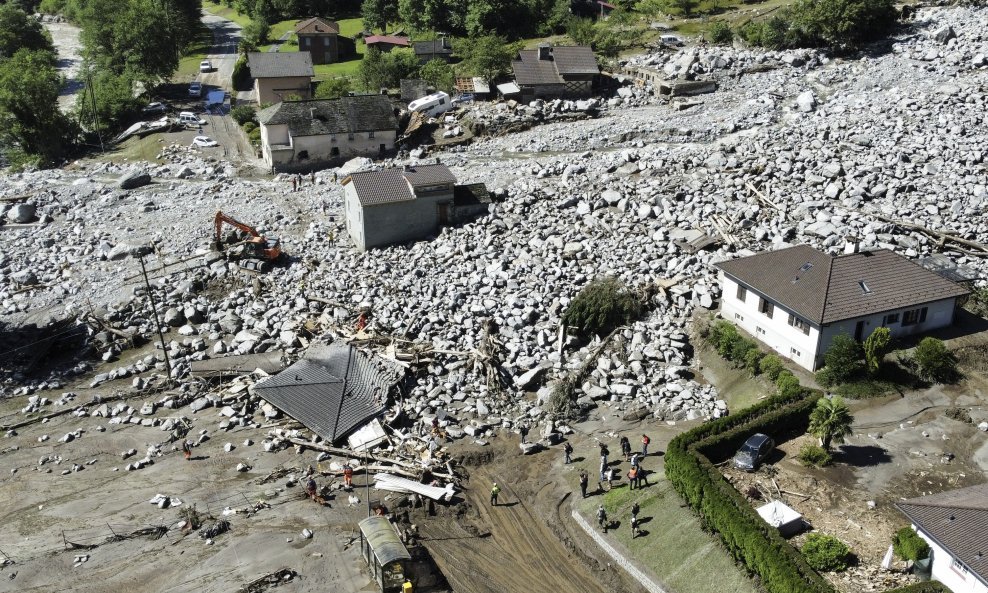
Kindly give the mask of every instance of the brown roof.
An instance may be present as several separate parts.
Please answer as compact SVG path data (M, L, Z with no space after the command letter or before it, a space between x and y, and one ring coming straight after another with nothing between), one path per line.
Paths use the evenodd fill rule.
M414 187L447 183L455 183L455 178L444 164L412 166L410 170L402 168L391 168L375 171L355 173L350 176L361 205L367 206L414 200L416 196L413 192Z
M411 44L410 40L406 37L386 35L372 35L364 38L365 44L367 45L384 44L388 44L402 46L410 46Z
M295 27L296 34L311 35L320 35L339 34L340 29L338 23L318 17L312 17L312 18L298 22Z
M891 251L881 250L832 257L807 245L798 246L715 264L726 274L817 325L821 325L966 295L968 290Z
M896 507L921 531L935 541L956 559L962 563L984 583L988 586L988 483L912 499L896 503Z
M594 75L600 73L592 49L587 46L557 46L551 48L551 59L545 60L539 60L539 50L523 50L518 52L518 60L511 62L516 82L521 85L562 84L568 75Z

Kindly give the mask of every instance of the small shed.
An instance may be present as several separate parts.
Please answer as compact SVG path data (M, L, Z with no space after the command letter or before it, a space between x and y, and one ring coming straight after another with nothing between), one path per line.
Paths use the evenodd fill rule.
M411 556L399 537L394 527L387 518L379 516L373 516L364 519L359 522L362 555L367 562L370 570L382 593L400 592L405 581L405 562L410 561Z
M774 500L757 509L758 514L770 525L778 529L782 536L787 537L797 534L803 529L804 525L802 515L790 507L780 501Z

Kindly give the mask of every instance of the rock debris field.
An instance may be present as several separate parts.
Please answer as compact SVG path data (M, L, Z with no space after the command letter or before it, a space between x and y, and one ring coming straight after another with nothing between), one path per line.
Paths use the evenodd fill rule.
M309 328L349 336L360 308L371 309L368 334L402 339L436 353L398 406L412 419L445 411L450 436L481 438L500 427L541 423L554 381L585 368L576 394L582 406L671 420L719 417L729 410L715 389L692 380L691 318L697 310L715 309L720 294L712 262L783 245L806 243L837 254L852 235L866 248L889 248L913 258L936 253L936 239L897 221L988 244L988 223L982 214L988 194L985 155L988 117L986 9L922 9L899 37L863 57L837 58L815 51L773 52L706 47L638 56L631 63L665 75L717 81L718 91L680 101L652 96L647 87L624 87L618 95L589 104L473 105L462 115L496 129L538 114L542 125L428 155L442 160L462 183L485 182L498 198L489 216L413 244L357 253L344 234L341 177L350 170L374 165L361 160L319 174L295 193L288 178L261 178L179 146L164 147L157 163L76 162L62 169L6 175L0 184L5 249L0 256L0 319L5 333L29 323L87 322L92 355L25 361L36 340L3 337L0 396L31 396L15 416L75 407L79 416L132 417L138 410L93 399L93 394L137 393L161 385L166 371L137 257L143 253L166 334L167 350L183 397L149 398L149 408L216 405L189 375L192 361L231 354L284 352L287 361L301 356ZM605 344L559 341L560 318L571 300L592 278L616 275L633 289L654 286L648 312ZM250 276L209 252L213 216L218 209L281 239L291 263L262 276ZM496 390L474 353L487 348L491 321L506 381ZM988 272L986 259L949 242L946 253L984 278ZM600 107L598 117L554 122L544 114L584 111ZM138 470L162 452L151 447L140 461L135 447L125 469ZM253 423L245 410L224 409L228 427ZM705 234L718 241L713 248L693 252L686 243ZM125 347L125 336L140 336L148 345L135 353ZM80 434L49 437L66 444ZM27 471L0 480L29 480ZM38 466L62 461L46 455ZM55 333L57 344L70 330Z

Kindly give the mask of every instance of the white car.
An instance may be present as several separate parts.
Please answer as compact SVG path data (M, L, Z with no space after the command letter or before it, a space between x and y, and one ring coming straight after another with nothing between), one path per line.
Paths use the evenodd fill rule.
M198 147L213 147L218 146L218 143L210 138L205 136L196 136L192 142L192 145Z
M199 66L200 72L205 73L211 72L213 69L210 59L201 61Z
M202 93L202 85L199 81L195 81L190 84L188 92L189 96L194 97L200 97Z
M196 127L204 125L206 121L200 118L192 112L184 111L179 113L179 117L178 120L180 124L187 126L194 126Z

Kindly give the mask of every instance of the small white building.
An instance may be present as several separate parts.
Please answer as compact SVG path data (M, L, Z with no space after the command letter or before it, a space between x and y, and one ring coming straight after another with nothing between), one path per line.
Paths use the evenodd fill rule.
M288 101L275 104L259 112L258 117L261 131L262 155L266 164L277 171L308 170L336 164L356 156L381 157L395 148L397 122L390 100L383 95L367 95L328 100Z
M823 356L836 336L844 333L861 342L877 327L887 326L895 338L951 325L958 299L970 294L967 289L893 252L886 250L856 252L834 257L805 244L714 264L719 269L722 293L721 314L783 356L812 371L823 365Z
M909 519L914 530L931 546L931 574L933 579L945 585L954 593L988 593L988 483L911 499L896 503L896 507Z
M779 500L774 500L756 509L757 513L770 525L778 530L783 537L787 537L795 535L804 529L805 525L801 514L796 511Z
M375 247L417 240L437 234L441 227L462 222L487 213L492 199L483 184L455 185L456 179L444 164L408 165L404 167L356 173L343 180L346 229L359 251L363 251Z

